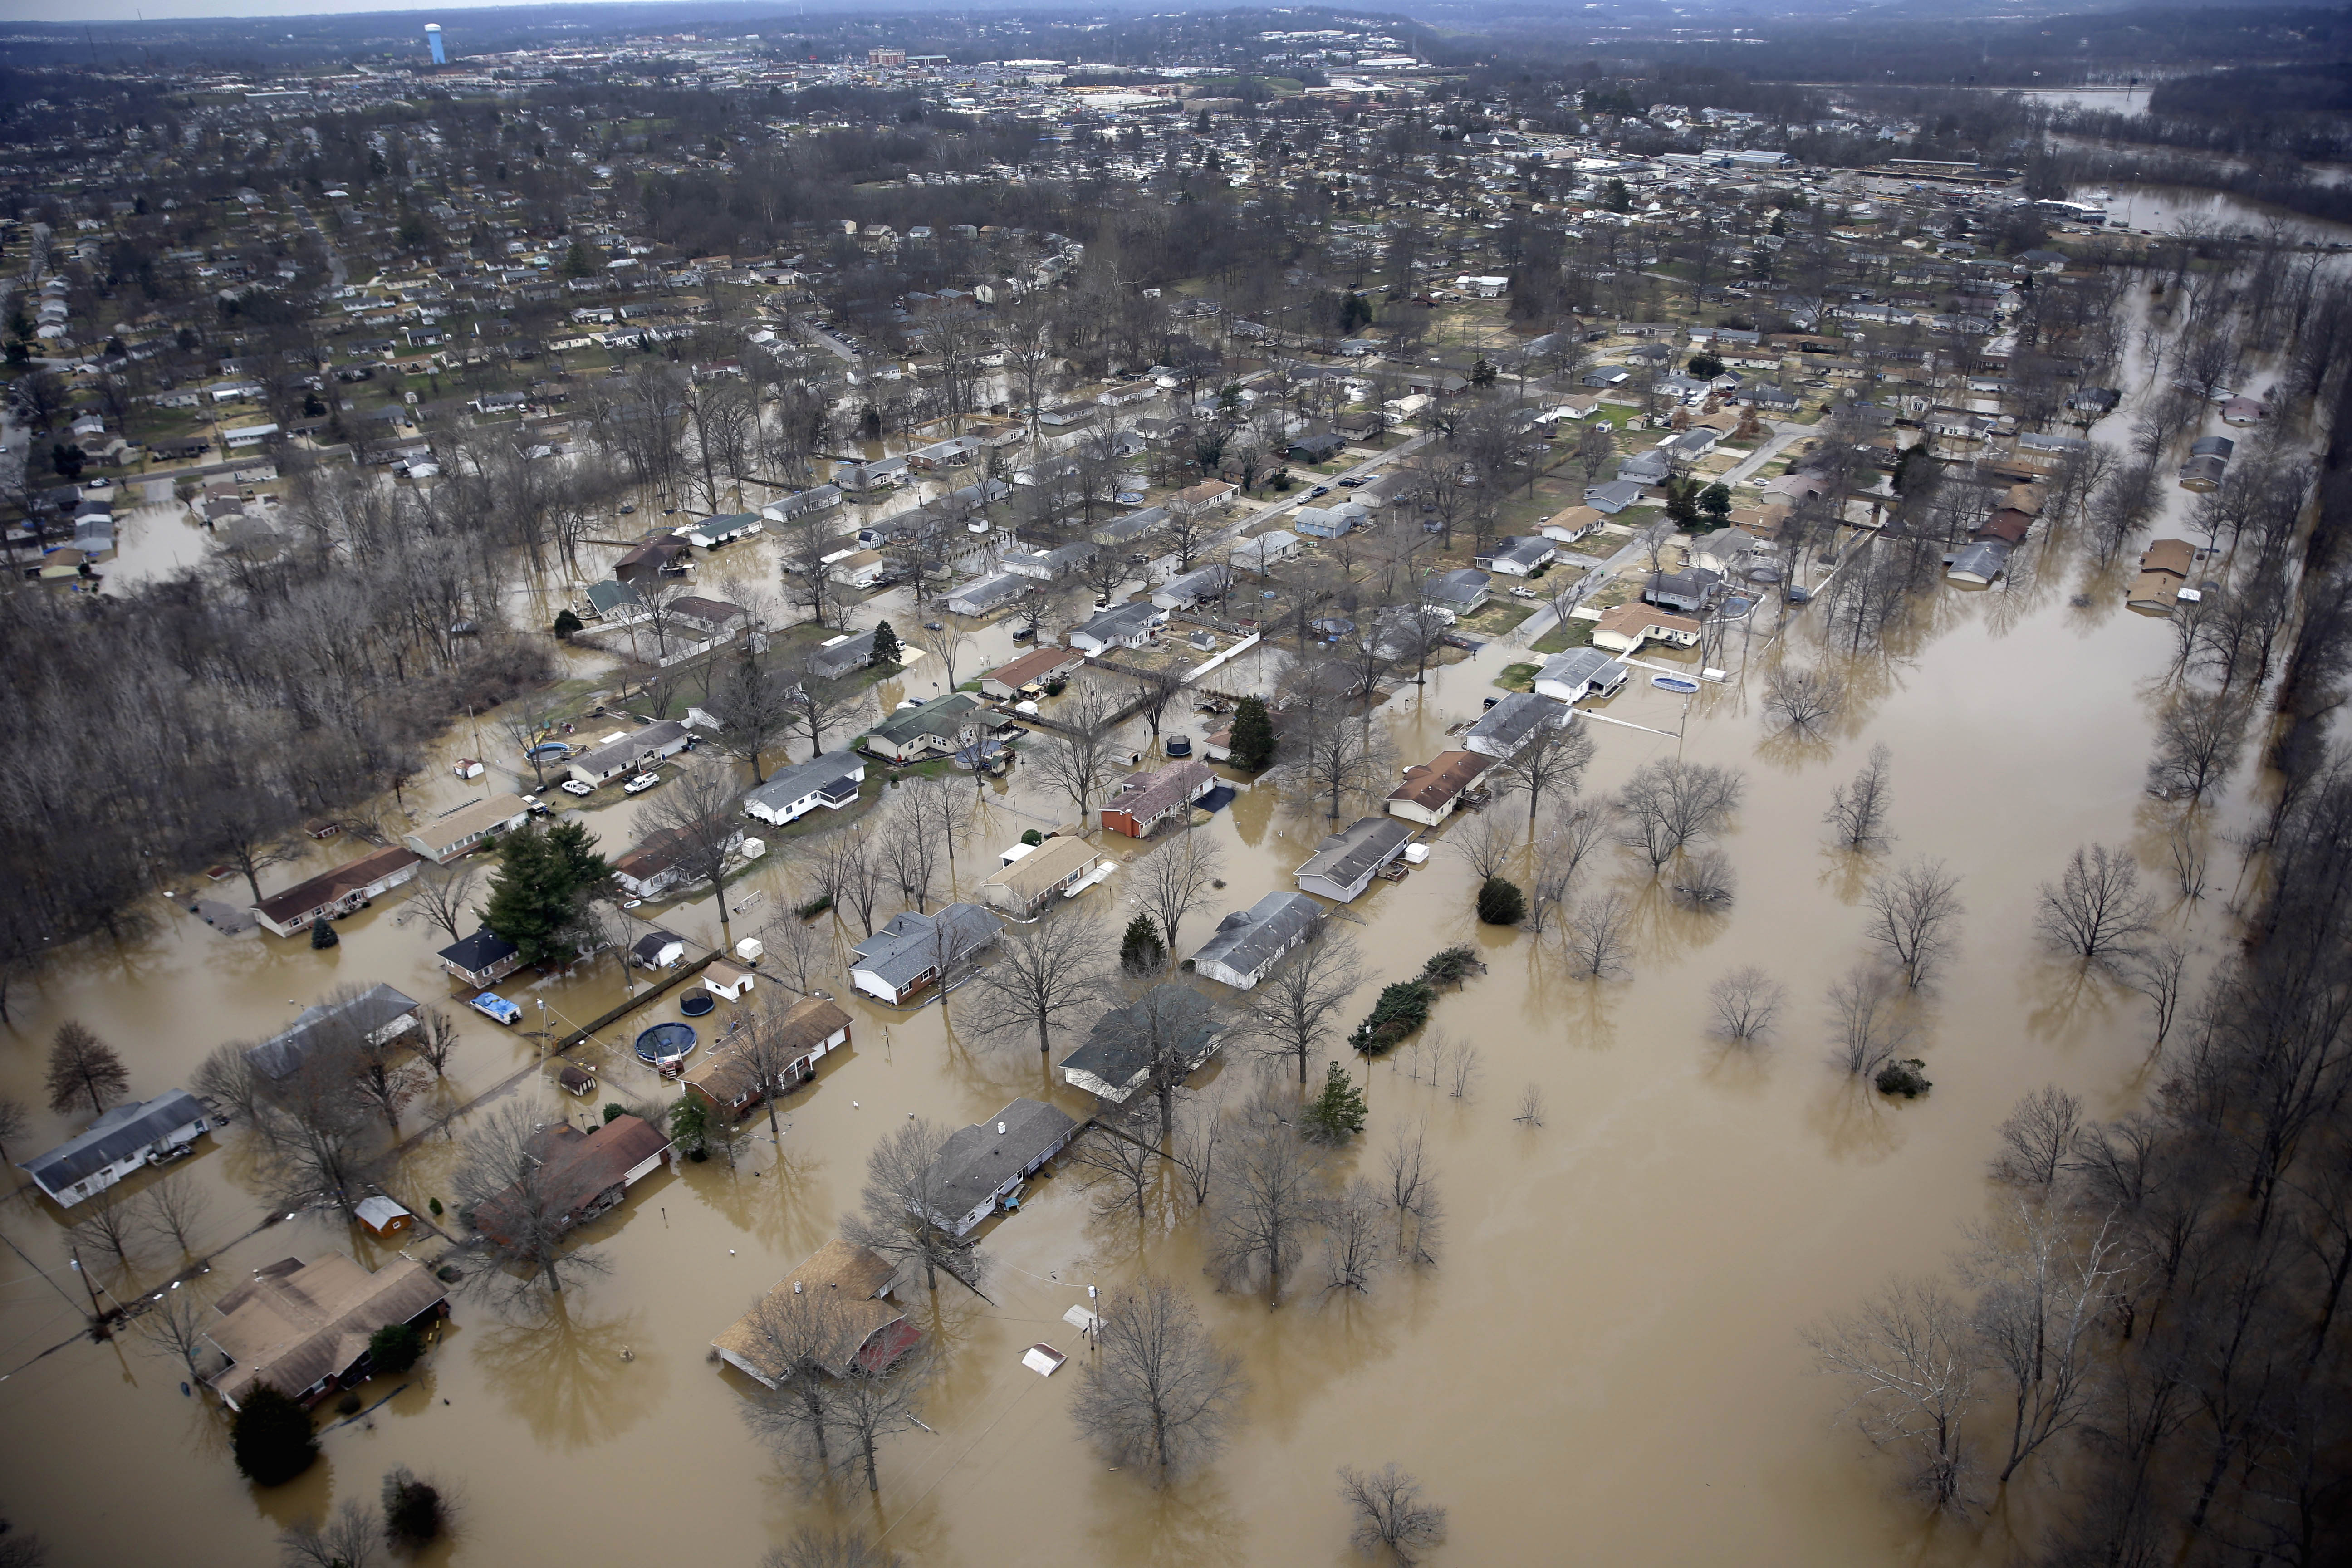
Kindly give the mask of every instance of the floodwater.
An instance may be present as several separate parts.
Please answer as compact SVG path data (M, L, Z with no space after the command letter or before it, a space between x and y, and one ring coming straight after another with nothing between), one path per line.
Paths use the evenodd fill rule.
M2069 198L2105 208L2109 227L2126 228L2162 235L2173 232L2186 220L2199 224L2210 232L2263 238L2276 225L2291 242L2336 246L2352 245L2352 226L2305 216L2225 192L2186 186L2123 184L2075 186Z
M1833 1419L1836 1392L1809 1374L1796 1330L1900 1272L1935 1269L1993 1199L1982 1175L1994 1126L2024 1090L2055 1081L2112 1115L2142 1094L2147 1047L2137 1001L2036 950L2033 891L2083 842L2132 843L2154 869L2162 816L2139 792L2170 628L2123 611L2121 570L2095 573L2063 537L2037 542L2001 588L1936 594L1890 653L1851 659L1818 652L1809 622L1790 632L1789 657L1837 664L1855 694L1840 730L1816 744L1765 739L1755 674L1684 703L1636 679L1610 713L1683 738L1601 725L1594 791L1667 752L1743 769L1748 798L1725 842L1740 875L1738 903L1721 917L1674 911L1627 862L1602 866L1642 914L1631 978L1590 984L1534 938L1474 924L1469 871L1450 853L1357 900L1358 935L1382 979L1409 975L1439 946L1475 943L1491 970L1438 1003L1432 1029L1475 1045L1480 1070L1459 1099L1413 1075L1412 1048L1368 1067L1372 1126L1339 1163L1372 1171L1398 1129L1424 1124L1447 1215L1442 1264L1347 1301L1216 1295L1193 1231L1100 1222L1067 1170L992 1227L987 1301L952 1286L910 1308L948 1355L920 1431L886 1448L880 1496L827 1502L784 1475L740 1422L747 1384L707 1359L708 1341L834 1231L876 1137L910 1113L970 1123L1024 1092L1082 1109L1023 1048L998 1053L956 1035L961 1000L904 1015L854 1002L856 1043L787 1105L781 1149L756 1116L747 1155L655 1174L586 1235L612 1268L538 1312L460 1297L447 1334L383 1407L325 1435L323 1461L287 1488L257 1492L234 1473L217 1412L134 1340L89 1342L59 1212L20 1197L1 1209L0 1381L0 1509L71 1563L266 1562L275 1531L407 1466L456 1491L458 1533L430 1560L453 1565L661 1560L743 1563L807 1521L864 1521L916 1563L1334 1563L1349 1561L1333 1467L1400 1462L1453 1512L1444 1561L1483 1564L1578 1557L1599 1563L1988 1563L2011 1555L1999 1530L1924 1526ZM0 1090L37 1101L43 1047L60 1020L77 1017L122 1050L142 1097L184 1082L215 1043L268 1034L337 980L383 980L436 999L436 931L400 923L398 895L345 923L329 952L162 912L147 936L76 951L11 996L14 1023L0 1037ZM1086 1353L1062 1312L1143 1267L1182 1282L1253 1384L1229 1449L1204 1473L1157 1495L1090 1453L1067 1418L1078 1369L1042 1381L1017 1359L1033 1341ZM1920 1008L1930 1095L1906 1105L1855 1089L1827 1067L1822 987L1860 957L1858 892L1871 867L1828 848L1820 820L1832 789L1881 741L1894 752L1893 861L1927 855L1958 870L1968 913L1956 958ZM235 1131L180 1167L208 1190L212 1284L281 1257L379 1248L317 1215L265 1228ZM1181 932L1188 952L1223 912L1284 886L1328 824L1262 784L1213 818L1230 887ZM1381 710L1405 761L1439 750L1518 651L1497 645ZM451 1079L403 1129L509 1079L553 1115L583 1113L539 1085L532 1039L466 1013ZM1706 985L1750 963L1787 980L1792 1003L1776 1044L1729 1049L1706 1036ZM968 888L1024 826L1062 814L1018 774L982 813L955 869ZM608 1006L622 984L611 968L501 989L562 1026ZM448 1194L449 1142L426 1136L388 1177L412 1208ZM784 902L794 840L776 840L764 870L732 891L745 935ZM583 1054L630 1096L655 1090L617 1029ZM663 910L662 923L705 942L719 936L709 899ZM2220 895L2171 916L2214 951ZM609 849L626 844L631 806L591 814ZM23 1149L44 1148L81 1123L40 1113ZM427 784L422 816L464 797L445 771ZM1543 1089L1543 1125L1513 1121L1526 1083ZM345 844L272 876L276 886L355 850ZM1118 877L1083 897L1097 916L1118 910ZM132 1278L152 1282L177 1263L152 1247ZM993 627L973 668L1012 650Z

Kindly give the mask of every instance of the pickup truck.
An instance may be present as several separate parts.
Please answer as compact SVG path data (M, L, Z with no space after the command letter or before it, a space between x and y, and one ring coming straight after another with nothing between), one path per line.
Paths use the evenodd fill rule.
M511 1026L522 1018L522 1010L515 1004L493 992L486 991L472 998L467 1005L498 1022Z
M625 795L635 795L654 787L662 782L659 774L646 772L633 777L624 785Z

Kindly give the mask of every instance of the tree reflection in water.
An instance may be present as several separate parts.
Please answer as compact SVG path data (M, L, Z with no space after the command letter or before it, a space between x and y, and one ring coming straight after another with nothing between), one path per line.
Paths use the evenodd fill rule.
M1125 1568L1194 1568L1197 1564L1234 1563L1243 1559L1239 1517L1223 1484L1211 1471L1159 1490L1151 1490L1136 1473L1100 1474L1094 1488L1097 1522L1089 1529L1093 1561L1119 1563Z
M563 1296L515 1309L525 1316L485 1330L474 1352L488 1389L525 1422L540 1443L560 1451L573 1451L603 1443L632 1428L651 1411L667 1383L667 1358L651 1348L643 1313L633 1311L601 1318Z
M1840 1074L1832 1077L1807 1104L1806 1120L1832 1158L1847 1163L1868 1165L1881 1163L1901 1147L1906 1136L1898 1108L1868 1081Z

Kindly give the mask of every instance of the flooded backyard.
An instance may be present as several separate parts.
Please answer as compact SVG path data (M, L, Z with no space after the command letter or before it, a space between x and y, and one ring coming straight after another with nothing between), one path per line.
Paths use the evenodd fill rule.
M1837 1392L1811 1375L1797 1329L1901 1272L1936 1269L1989 1207L1992 1130L2024 1090L2056 1082L2104 1117L2139 1102L2150 1052L2140 1000L2042 952L2032 930L2034 892L2082 843L2131 844L2154 873L2163 823L2140 789L2172 631L2123 609L2124 567L2099 572L2063 531L2037 538L2000 587L1936 592L1883 654L1825 653L1810 620L1787 629L1787 657L1837 668L1853 696L1838 728L1816 742L1766 738L1759 711L1764 636L1745 675L1685 702L1636 675L1601 724L1588 793L1608 792L1661 753L1740 768L1748 789L1726 845L1739 887L1727 913L1681 910L1625 856L1603 864L1639 917L1629 978L1576 981L1552 943L1474 921L1470 870L1448 852L1350 906L1378 979L1405 978L1441 946L1474 943L1490 970L1440 1001L1421 1043L1357 1067L1372 1120L1341 1163L1372 1172L1399 1130L1424 1126L1446 1213L1438 1267L1382 1276L1367 1298L1264 1300L1214 1291L1188 1213L1172 1227L1097 1219L1075 1172L1058 1169L987 1231L986 1299L953 1285L902 1297L945 1361L918 1430L884 1450L880 1495L822 1499L785 1474L740 1419L751 1384L710 1360L709 1341L838 1228L877 1138L912 1114L962 1126L1025 1094L1087 1112L1027 1047L994 1048L962 1033L963 996L907 1013L849 999L854 1043L785 1105L780 1142L755 1114L746 1152L652 1175L583 1237L611 1267L541 1311L460 1295L445 1335L414 1373L364 1389L369 1413L325 1432L323 1461L285 1488L255 1489L232 1468L218 1409L134 1337L92 1343L60 1210L19 1195L0 1215L0 1509L73 1563L264 1563L275 1532L406 1465L456 1492L457 1533L427 1560L454 1564L701 1559L744 1565L802 1522L859 1521L917 1563L1337 1563L1349 1559L1334 1466L1401 1463L1453 1512L1446 1561L1489 1564L1575 1556L1598 1563L2007 1563L2007 1524L1924 1526L1833 1417ZM526 1015L513 1031L448 1005L436 932L396 893L340 925L340 947L219 932L160 898L150 932L79 949L9 995L0 1090L36 1102L48 1036L75 1018L121 1050L141 1097L184 1083L216 1044L268 1037L338 981L384 981L452 1011L463 1037L446 1080L403 1118L413 1142L381 1177L413 1210L451 1199L455 1142L433 1122L478 1096L524 1097L555 1119L665 1089L626 1050L632 1030L677 1013L669 995L574 1051L607 1091L584 1103L555 1095L530 1030L566 1032L625 998L614 965L502 988ZM1156 1494L1083 1444L1069 1416L1077 1369L1041 1380L1019 1357L1035 1341L1087 1354L1065 1311L1146 1268L1186 1286L1251 1383L1231 1447L1202 1473ZM1928 1096L1905 1104L1866 1090L1830 1068L1823 988L1862 956L1860 890L1875 863L1947 861L1967 909L1957 955L1920 1009ZM181 1166L206 1190L207 1291L274 1260L345 1248L373 1264L389 1248L315 1213L266 1226L235 1128ZM1332 823L1261 782L1211 819L1229 886L1187 922L1188 952L1222 913L1283 888ZM1398 692L1378 713L1403 762L1441 750L1523 651L1497 643ZM1893 752L1895 844L1874 862L1831 848L1821 816L1876 743ZM1747 963L1784 980L1792 1004L1774 1042L1747 1049L1708 1037L1706 987ZM1021 770L989 790L953 871L965 893L1024 828L1068 815ZM803 837L777 837L761 870L728 890L739 938L790 908ZM636 911L703 943L721 934L707 898ZM2225 913L2219 892L2167 917L2211 956ZM1430 1082L1437 1035L1478 1053L1465 1093ZM634 841L631 804L585 813L609 854ZM467 797L443 767L411 807L422 821ZM2234 797L2205 827L2225 890ZM169 1277L180 1261L153 1245L119 1292ZM270 877L280 886L357 852L338 843ZM96 1503L99 1468L138 1478L134 1500ZM1097 918L1126 915L1118 875L1084 897ZM46 1148L79 1124L39 1114L25 1148ZM972 670L1014 651L1003 626L982 633ZM1542 1124L1516 1121L1525 1085L1541 1086ZM1239 1088L1255 1068L1228 1056L1207 1075ZM1265 656L1234 667L1254 687L1279 678ZM242 906L236 880L202 890Z

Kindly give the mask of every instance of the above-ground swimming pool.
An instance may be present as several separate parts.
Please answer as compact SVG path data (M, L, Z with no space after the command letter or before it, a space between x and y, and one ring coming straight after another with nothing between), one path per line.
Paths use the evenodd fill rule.
M684 1058L694 1048L697 1039L696 1031L689 1026L675 1020L654 1025L639 1034L635 1043L635 1051L640 1059L657 1068Z

